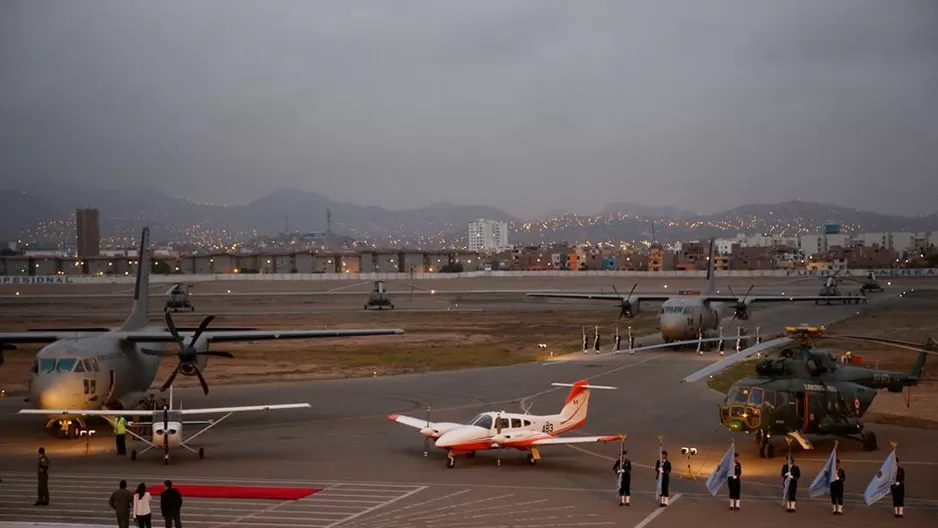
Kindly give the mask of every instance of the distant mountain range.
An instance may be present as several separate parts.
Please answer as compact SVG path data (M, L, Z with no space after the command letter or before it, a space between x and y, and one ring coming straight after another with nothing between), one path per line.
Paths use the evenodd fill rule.
M656 238L663 242L713 236L732 236L739 232L787 235L819 231L825 223L839 223L845 231L938 231L938 214L915 217L888 215L824 204L796 201L773 204L747 204L719 214L701 215L670 207L652 207L622 202L612 203L590 216L556 211L548 218L524 221L493 207L437 203L418 209L391 211L375 206L363 206L331 200L317 193L281 188L244 206L228 206L197 203L138 186L111 190L94 189L71 184L33 182L18 189L0 190L0 240L22 239L36 243L71 243L74 239L74 212L77 207L92 207L100 210L102 237L132 240L141 226L151 225L156 240L203 242L214 239L232 241L258 235L276 235L288 227L292 231L326 231L326 209L332 211L332 232L389 246L415 243L428 247L464 242L468 223L477 217L510 222L512 243L650 240L653 224Z

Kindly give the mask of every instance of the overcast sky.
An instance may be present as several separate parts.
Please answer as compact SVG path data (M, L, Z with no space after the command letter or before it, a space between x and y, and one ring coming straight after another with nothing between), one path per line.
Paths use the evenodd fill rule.
M0 10L0 188L33 177L83 181L107 188L133 182L215 203L245 203L281 185L317 191L333 199L400 209L442 201L491 205L524 217L558 208L589 213L614 200L713 212L746 202L807 199L888 212L938 211L938 3L934 0L749 0L727 1L304 0L98 1L2 0Z

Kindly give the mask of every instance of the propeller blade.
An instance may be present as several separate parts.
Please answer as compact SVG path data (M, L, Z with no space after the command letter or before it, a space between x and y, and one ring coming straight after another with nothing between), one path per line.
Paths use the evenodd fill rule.
M747 299L754 287L754 284L752 284L747 291L743 298L743 302L744 301Z
M429 453L430 437L428 436L424 436L424 457L427 458ZM428 405L427 409L427 413L426 428L429 428L431 423L430 418L430 408Z
M181 364L178 364L167 380L162 386L160 390L165 391L171 386L181 367Z
M204 351L202 352L197 352L196 355L202 355L218 357L223 357L231 359L234 359L234 355L232 353L225 351Z
M177 353L164 350L148 349L140 349L144 354L152 356L165 357L176 356L179 354Z
M629 293L626 298L626 300L630 300L631 297L638 285L637 281L636 283L633 284L633 286L629 292Z
M202 374L197 366L193 365L193 368L198 378L203 390L204 394L208 396L209 390L208 385Z
M164 319L168 330L180 346L182 349L184 340L182 338L179 334L177 329L174 323L170 312L168 310L164 315Z
M764 350L789 343L793 340L788 337L781 337L758 344L743 350L733 355L716 362L707 367L696 372L684 378L681 382L691 382L698 381L723 370L729 366L734 364Z
M194 347L198 339L215 317L214 315L207 315L202 321L196 331L193 335L190 342L190 347Z

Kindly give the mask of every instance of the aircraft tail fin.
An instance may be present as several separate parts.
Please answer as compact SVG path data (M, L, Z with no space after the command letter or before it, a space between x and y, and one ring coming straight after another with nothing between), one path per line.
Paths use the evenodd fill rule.
M120 328L121 331L137 330L143 327L148 323L149 301L149 278L151 263L149 250L150 240L150 232L148 227L144 227L142 231L137 263L138 264L134 291L134 301L131 313Z
M552 383L553 386L568 387L572 387L559 414L560 424L553 432L555 434L561 433L582 426L585 422L587 417L589 400L591 389L601 389L614 390L616 387L592 385L588 385L588 380L583 379L572 384L566 383Z
M707 265L707 271L705 288L703 294L711 294L715 292L715 268L714 249L715 239L711 238L709 243L709 247Z

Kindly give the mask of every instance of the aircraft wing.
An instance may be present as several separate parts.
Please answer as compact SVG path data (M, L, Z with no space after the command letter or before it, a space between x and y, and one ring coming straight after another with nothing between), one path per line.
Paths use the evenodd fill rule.
M623 436L621 435L608 435L606 436L593 436L571 437L556 437L546 438L534 441L532 444L537 446L544 445L559 445L585 443L604 443L622 440Z
M836 296L829 296L811 295L807 296L801 295L786 296L782 295L754 295L746 298L747 302L756 303L800 302L823 301L856 301L866 298L861 295L848 296L846 295ZM730 295L704 295L705 302L716 302L735 303L740 302L741 298Z
M50 343L63 339L76 338L110 331L107 329L90 329L86 331L52 330L39 330L26 332L10 333L0 333L0 343L13 344L24 344L37 343L35 344Z
M38 415L60 415L91 416L148 416L152 418L154 411L150 410L79 410L57 409L21 409L17 414Z
M565 298L576 299L606 300L615 301L629 300L631 302L641 303L643 301L666 301L674 295L664 294L634 294L630 296L612 293L578 293L530 292L525 295L531 297Z
M283 404L269 405L247 406L209 408L193 409L184 409L173 412L178 412L185 416L189 415L208 414L219 414L245 412L296 409L303 408L309 408L312 406L307 403L298 403L296 404Z
M215 343L222 342L256 341L284 339L299 339L332 338L389 335L397 335L405 333L402 329L339 329L335 330L277 330L235 331L207 331L203 334L209 342ZM159 332L143 331L123 333L123 339L132 342L174 342L175 340L169 332Z
M428 427L428 420L393 414L387 418L391 421L403 424L421 430ZM447 422L429 422L429 428L433 430L432 438L437 438L444 433L448 431L460 427L462 427L466 424L462 424Z

